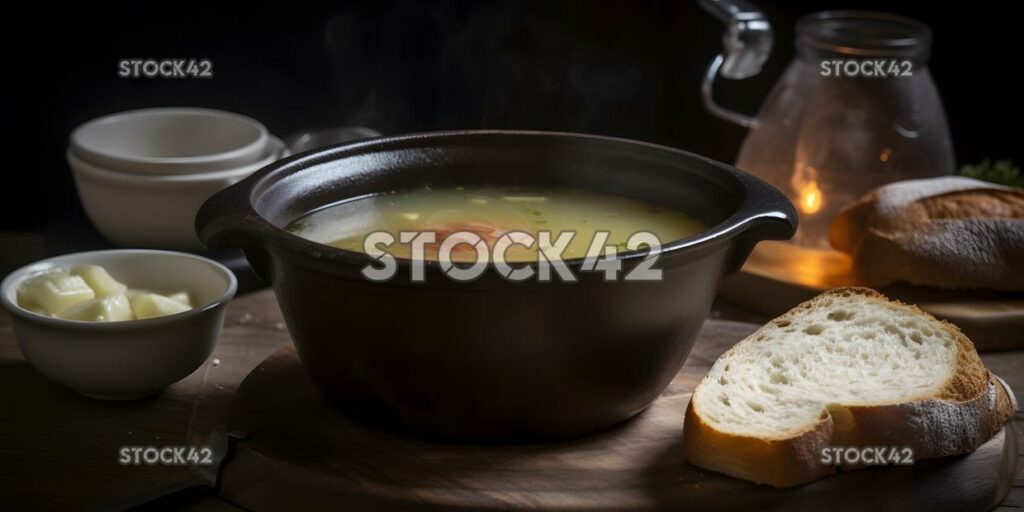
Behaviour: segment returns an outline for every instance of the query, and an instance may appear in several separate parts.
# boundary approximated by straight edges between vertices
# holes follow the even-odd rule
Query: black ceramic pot
[[[723,276],[738,269],[758,240],[791,238],[798,217],[786,197],[766,183],[729,166],[687,152],[629,140],[561,133],[493,131],[462,131],[388,137],[301,154],[276,163],[211,197],[197,215],[197,231],[210,248],[242,247],[255,271],[271,282],[304,368],[320,388],[348,413],[398,427],[414,435],[486,442],[542,440],[581,435],[621,422],[643,410],[663,391],[686,359]],[[480,184],[487,185],[551,185],[617,193],[673,206],[703,220],[711,228],[693,237],[665,243],[658,262],[664,278],[651,282],[605,282],[602,275],[576,271],[578,282],[509,282],[491,268],[478,280],[457,283],[442,274],[438,264],[427,262],[425,283],[411,283],[408,260],[400,260],[397,279],[384,283],[365,280],[359,270],[371,261],[365,255],[316,244],[281,229],[315,207],[394,189]],[[645,256],[643,251],[619,255],[627,270]],[[569,260],[570,269],[579,270],[580,260]]]

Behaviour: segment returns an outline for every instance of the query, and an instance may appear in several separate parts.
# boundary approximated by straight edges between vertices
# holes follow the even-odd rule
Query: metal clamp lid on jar
[[[797,24],[796,45],[800,56],[814,58],[843,57],[867,57],[900,58],[921,62],[927,61],[930,53],[932,34],[928,26],[912,18],[880,12],[839,10],[819,12],[802,17]],[[748,78],[758,74],[771,53],[773,42],[773,34],[767,15],[745,0],[700,0],[699,5],[727,25],[723,41],[724,50],[713,59],[706,70],[701,85],[702,101],[706,109],[715,116],[747,128],[757,125],[757,117],[731,110],[716,103],[713,97],[713,83],[718,76],[736,80]]]
[[[700,0],[699,5],[728,26],[723,38],[724,52],[717,55],[707,68],[701,86],[702,101],[706,109],[716,116],[744,127],[753,127],[756,123],[756,118],[718,105],[713,99],[713,82],[720,73],[725,78],[738,80],[752,77],[760,72],[763,65],[770,55],[773,43],[773,34],[769,21],[764,13],[744,0]]]

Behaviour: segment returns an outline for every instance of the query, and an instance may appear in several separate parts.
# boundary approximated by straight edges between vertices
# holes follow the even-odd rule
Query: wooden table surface
[[[235,299],[229,306],[225,328],[213,356],[196,372],[157,397],[129,403],[114,403],[91,400],[50,382],[34,371],[24,360],[16,344],[9,315],[0,310],[0,403],[5,411],[0,417],[0,509],[25,510],[117,509],[144,496],[193,478],[188,468],[171,466],[123,466],[118,463],[118,449],[123,446],[171,446],[187,444],[189,423],[201,388],[206,399],[212,392],[219,400],[227,399],[248,372],[277,349],[290,342],[272,293],[260,292]],[[982,355],[987,366],[1009,383],[1019,398],[1024,398],[1024,350]],[[998,510],[1007,512],[1024,508],[1024,453],[1019,457],[1014,487]],[[184,510],[239,510],[216,497],[207,496],[176,503]],[[1020,412],[1014,417],[1018,429],[1024,424],[1024,416]]]

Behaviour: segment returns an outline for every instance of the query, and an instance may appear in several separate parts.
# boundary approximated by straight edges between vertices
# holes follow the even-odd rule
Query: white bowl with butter
[[[130,400],[150,395],[187,376],[202,364],[211,354],[222,327],[226,305],[236,292],[237,282],[231,271],[217,262],[191,254],[152,250],[126,249],[77,253],[46,259],[18,269],[6,277],[0,286],[0,304],[12,314],[17,342],[27,361],[47,378],[90,397],[111,400]]]

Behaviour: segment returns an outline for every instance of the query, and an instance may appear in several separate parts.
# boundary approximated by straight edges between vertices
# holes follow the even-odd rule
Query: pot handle
[[[206,247],[211,249],[228,248],[241,248],[254,272],[267,283],[272,281],[272,260],[269,248],[264,241],[273,239],[275,229],[256,213],[252,206],[251,197],[254,181],[261,172],[218,192],[204,202],[196,216],[195,229],[199,238]],[[370,128],[358,126],[342,126],[324,130],[301,132],[289,137],[286,148],[278,158],[278,162],[291,155],[331,145],[378,137],[380,133]]]
[[[198,211],[195,221],[195,230],[200,240],[208,249],[240,248],[244,253],[251,267],[258,277],[269,283],[272,273],[270,254],[262,241],[266,239],[262,234],[267,230],[264,222],[252,208],[249,199],[250,187],[244,185],[248,180],[244,181],[221,190],[205,201]]]
[[[798,215],[793,205],[783,193],[767,183],[746,174],[741,174],[745,192],[744,197],[736,215],[743,219],[736,227],[738,234],[734,240],[725,268],[725,275],[737,272],[743,265],[757,243],[767,240],[789,240],[795,235],[798,224]]]

